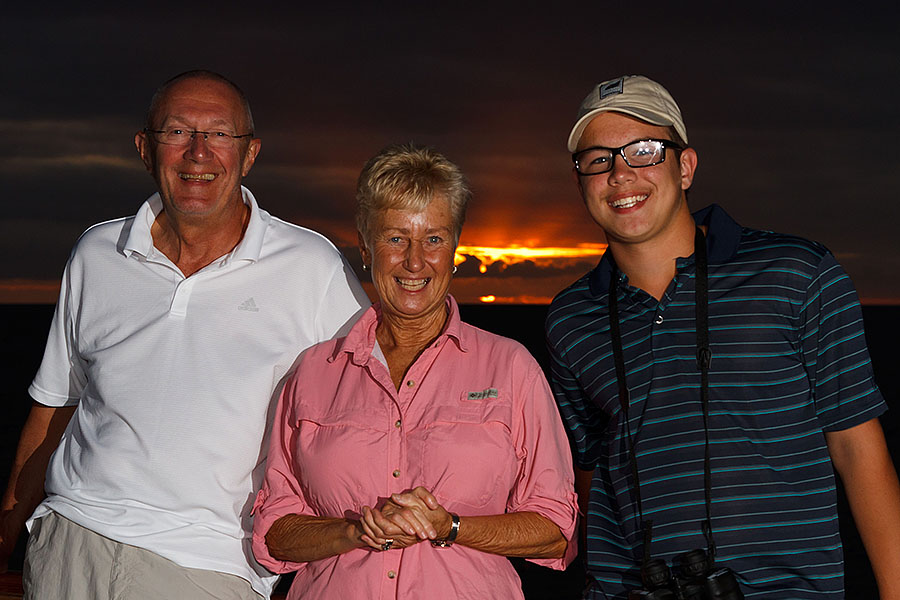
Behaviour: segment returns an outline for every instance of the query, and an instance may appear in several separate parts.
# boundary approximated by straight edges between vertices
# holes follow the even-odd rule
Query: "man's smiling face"
[[[587,176],[575,174],[581,194],[592,217],[604,230],[611,243],[640,243],[670,234],[670,230],[683,220],[685,214],[689,215],[683,193],[691,184],[696,160],[695,152],[689,148],[679,152],[668,150],[663,163],[641,168],[630,168],[620,156],[616,156],[610,172]],[[668,128],[653,125],[621,113],[605,112],[595,117],[585,129],[578,145],[579,150],[596,146],[614,148],[642,139],[673,139]]]
[[[242,202],[240,187],[243,177],[250,171],[260,148],[259,140],[238,139],[225,147],[211,148],[203,134],[196,133],[187,145],[168,145],[155,142],[149,133],[140,132],[135,139],[144,164],[156,180],[166,210],[172,218],[215,217],[228,211],[233,204]],[[189,78],[173,84],[165,90],[154,106],[150,121],[151,128],[161,130],[179,127],[189,131],[219,131],[234,135],[250,133],[249,117],[237,92],[225,83],[208,78]]]

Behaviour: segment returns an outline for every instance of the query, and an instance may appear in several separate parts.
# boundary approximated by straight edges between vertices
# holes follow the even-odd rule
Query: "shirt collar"
[[[241,240],[230,254],[225,256],[222,262],[223,266],[234,260],[258,261],[261,251],[270,215],[265,211],[259,208],[257,201],[248,188],[241,186],[243,202],[250,207],[251,211],[247,227]],[[147,199],[141,206],[134,217],[130,231],[121,251],[128,257],[135,253],[144,258],[148,258],[153,250],[153,242],[151,228],[157,217],[163,210],[163,204],[158,192]]]
[[[357,365],[365,365],[372,356],[376,338],[376,327],[381,318],[381,302],[378,301],[368,308],[352,327],[347,336],[337,342],[333,355],[329,359],[330,363],[342,353],[352,354],[351,361]],[[467,352],[471,342],[470,338],[471,333],[464,329],[460,319],[458,305],[454,297],[448,293],[446,300],[446,304],[449,314],[444,329],[437,339],[443,343],[447,339],[452,339],[461,352]]]
[[[128,236],[121,251],[128,257],[137,254],[145,258],[149,256],[153,247],[151,228],[153,223],[158,215],[163,209],[162,201],[158,192],[147,199],[139,208],[132,222]]]
[[[712,204],[692,214],[697,225],[703,225],[707,226],[706,240],[709,264],[723,264],[735,256],[741,239],[742,229],[718,204]],[[589,275],[589,283],[592,294],[596,296],[608,293],[612,270],[609,253],[604,253],[599,263]]]
[[[742,234],[742,227],[730,217],[726,211],[716,204],[712,204],[692,214],[696,223],[707,227],[706,240],[710,264],[720,264],[730,261],[737,253]]]

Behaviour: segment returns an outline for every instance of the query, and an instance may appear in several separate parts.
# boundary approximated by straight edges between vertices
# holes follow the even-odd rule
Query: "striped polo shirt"
[[[843,560],[837,520],[835,479],[823,432],[853,427],[881,414],[886,406],[873,378],[857,296],[851,281],[829,251],[819,244],[791,236],[741,227],[715,204],[693,215],[697,223],[708,226],[709,333],[712,356],[709,379],[712,518],[718,565],[731,567],[738,575],[745,597],[763,599],[843,598]],[[653,521],[652,555],[670,562],[678,553],[707,546],[701,528],[706,516],[704,493],[704,432],[695,336],[695,262],[692,257],[677,259],[677,274],[660,301],[619,277],[617,293],[630,404],[628,413],[635,450],[644,519]],[[595,469],[588,508],[587,559],[595,583],[587,598],[626,598],[625,590],[640,587],[639,563],[644,552],[609,332],[608,293],[612,269],[606,256],[595,269],[558,295],[550,306],[546,326],[552,361],[551,383],[580,468]]]

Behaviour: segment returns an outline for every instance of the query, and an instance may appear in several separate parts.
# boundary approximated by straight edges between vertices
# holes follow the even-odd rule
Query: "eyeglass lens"
[[[643,140],[631,143],[618,149],[596,148],[588,149],[576,155],[578,171],[583,174],[597,174],[607,172],[612,169],[615,155],[623,157],[627,165],[633,168],[638,168],[652,166],[663,162],[665,158],[665,145],[663,141],[651,140]]]
[[[235,141],[235,135],[222,131],[195,131],[178,128],[171,128],[164,130],[152,132],[159,143],[180,146],[185,146],[191,143],[195,136],[201,136],[210,147],[225,148],[231,147]]]

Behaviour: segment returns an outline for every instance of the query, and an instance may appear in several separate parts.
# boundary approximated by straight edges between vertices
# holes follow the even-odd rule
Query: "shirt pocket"
[[[438,500],[450,510],[478,509],[491,508],[490,512],[503,513],[516,473],[516,457],[511,432],[512,405],[502,392],[496,397],[471,401],[467,393],[462,394],[457,404],[435,407],[430,421],[425,427],[423,455],[423,468],[425,477]]]
[[[386,464],[379,466],[378,461],[386,463],[385,451],[388,426],[378,427],[384,420],[383,415],[370,414],[364,411],[312,411],[303,406],[295,412],[296,433],[292,442],[296,464],[294,468],[297,479],[309,505],[318,515],[340,517],[348,510],[357,511],[359,504],[370,504],[374,502],[372,491],[376,489],[371,478],[372,472],[385,472]]]

